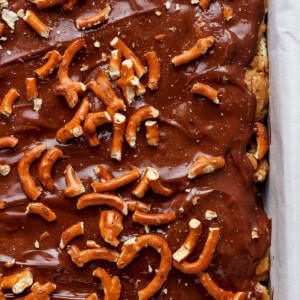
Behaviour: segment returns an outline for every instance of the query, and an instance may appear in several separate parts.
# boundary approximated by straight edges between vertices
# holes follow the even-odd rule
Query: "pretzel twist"
[[[57,50],[53,50],[47,52],[43,59],[47,59],[47,62],[42,66],[34,71],[38,76],[38,77],[42,79],[46,79],[49,75],[53,73],[53,72],[59,65],[62,59],[62,57],[58,51]]]
[[[20,95],[16,89],[12,88],[6,93],[6,94],[2,100],[1,102],[0,109],[0,113],[5,116],[8,117],[10,117],[12,113],[13,109],[13,105],[16,100],[20,97]]]
[[[72,80],[69,76],[69,69],[71,62],[78,51],[85,47],[85,38],[79,38],[71,43],[68,47],[63,55],[62,60],[60,64],[58,72],[59,84],[55,88],[56,92],[61,95],[65,98],[70,108],[74,108],[78,102],[78,94],[86,90],[86,86],[81,82],[76,81]]]
[[[85,192],[85,188],[83,184],[79,178],[77,178],[75,171],[71,165],[70,164],[66,166],[65,175],[66,184],[67,186],[65,190],[64,189],[64,194],[66,197],[70,197],[70,198],[78,196],[84,193]]]
[[[117,266],[121,269],[127,266],[144,247],[150,246],[156,250],[160,254],[161,258],[160,264],[158,269],[154,277],[150,283],[142,290],[138,291],[139,300],[144,300],[148,299],[156,293],[160,289],[167,278],[172,266],[171,259],[172,261],[172,254],[170,249],[167,243],[164,238],[159,235],[155,234],[144,234],[146,235],[139,236],[126,241],[122,247],[122,251],[119,258],[117,262]]]
[[[25,193],[31,200],[35,201],[41,195],[41,191],[39,190],[30,174],[30,171],[31,165],[34,161],[35,160],[39,158],[46,149],[46,145],[44,144],[38,144],[26,150],[23,156],[20,160],[18,164],[18,173],[21,183],[22,186]]]

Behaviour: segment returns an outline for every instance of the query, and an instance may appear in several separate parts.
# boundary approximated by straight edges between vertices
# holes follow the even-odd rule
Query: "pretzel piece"
[[[31,200],[35,201],[41,195],[41,191],[39,190],[30,174],[30,169],[31,165],[34,161],[35,160],[39,158],[46,149],[46,145],[44,144],[38,144],[26,150],[23,156],[20,160],[18,164],[18,173],[21,183],[22,186],[25,193]]]
[[[84,193],[85,192],[85,188],[83,184],[79,178],[77,178],[75,171],[71,165],[70,164],[66,166],[65,175],[66,184],[67,186],[65,190],[64,189],[64,194],[66,197],[70,197],[70,198],[78,196]]]
[[[256,122],[254,125],[255,134],[256,134],[257,149],[254,155],[257,160],[261,160],[266,154],[268,150],[269,144],[268,139],[268,135],[266,127],[261,123],[260,122]]]
[[[56,138],[59,142],[64,143],[73,138],[76,137],[83,135],[83,129],[81,125],[80,125],[84,120],[88,113],[90,106],[89,100],[86,96],[82,101],[78,109],[72,119],[68,122],[61,128],[57,131],[56,136]]]
[[[116,112],[120,110],[126,111],[126,107],[123,100],[116,95],[112,87],[111,83],[108,79],[105,74],[101,73],[99,73],[96,79],[96,81],[92,80],[87,83],[87,89],[92,90],[97,97],[107,106],[107,110],[111,116]]]
[[[197,84],[194,84],[191,90],[192,93],[198,94],[204,96],[216,104],[220,104],[220,102],[218,96],[218,91],[210,86],[199,82],[195,83]]]
[[[150,225],[157,226],[165,224],[169,224],[175,222],[176,218],[177,218],[175,214],[171,212],[163,213],[156,213],[152,214],[148,213],[145,213],[139,210],[135,210],[132,216],[132,220],[137,223],[139,223],[145,225]]]
[[[68,11],[72,10],[79,0],[68,0],[64,2],[63,6],[63,10]]]
[[[180,263],[179,263],[174,260],[173,261],[173,266],[179,270],[187,274],[196,274],[205,270],[209,265],[212,259],[217,245],[219,240],[220,232],[220,228],[213,228],[209,227],[209,233],[205,244],[203,249],[198,259],[194,262],[190,263],[186,261],[185,260]]]
[[[203,10],[207,10],[209,8],[211,1],[212,0],[199,0],[199,5]]]
[[[22,300],[50,300],[50,295],[55,291],[56,287],[56,286],[54,283],[50,282],[48,282],[44,284],[40,284],[39,282],[35,282],[30,288],[31,292],[25,296],[19,299]]]
[[[55,163],[59,158],[63,158],[64,156],[63,152],[58,148],[57,147],[53,147],[53,148],[47,150],[44,154],[40,162],[38,169],[38,174],[39,180],[44,188],[48,190],[52,190],[55,188],[54,183],[54,181],[51,175],[51,171]]]
[[[151,167],[147,167],[144,175],[142,179],[138,185],[132,192],[136,197],[140,198],[144,197],[145,194],[150,187],[156,194],[158,194],[164,196],[169,196],[172,192],[172,190],[162,185],[159,178],[159,171]]]
[[[101,211],[100,215],[100,219],[99,226],[100,233],[105,242],[115,247],[119,245],[120,241],[117,239],[118,235],[122,232],[123,228],[123,214],[122,214],[116,210],[112,209],[113,210],[105,210]]]
[[[215,283],[207,272],[204,272],[196,274],[200,281],[200,282],[210,295],[213,299],[220,300],[243,300],[247,299],[247,293],[245,292],[238,292],[234,293],[230,291],[226,291],[221,288]]]
[[[156,273],[154,277],[150,283],[142,290],[138,291],[139,300],[147,300],[157,292],[162,286],[166,280],[170,271],[172,266],[171,262],[172,258],[172,253],[167,243],[164,238],[157,234],[145,234],[128,240],[124,243],[122,247],[122,251],[119,258],[117,262],[117,266],[121,269],[126,267],[144,247],[150,246],[156,250],[160,254],[161,258],[160,264]]]
[[[147,72],[147,68],[144,66],[136,55],[120,38],[116,37],[110,42],[111,46],[117,50],[121,51],[123,57],[128,60],[129,59],[132,61],[135,72],[138,77],[139,78],[140,78]]]
[[[172,58],[172,62],[175,66],[179,66],[183,64],[187,63],[205,54],[208,50],[214,43],[214,38],[213,36],[209,36],[207,37],[198,39],[195,45],[191,48],[189,50],[183,51],[183,53],[176,56]]]
[[[47,59],[47,62],[42,66],[34,71],[41,79],[46,79],[49,75],[53,73],[53,72],[59,65],[62,59],[62,57],[58,51],[57,50],[53,50],[47,52],[43,59]]]
[[[94,27],[108,20],[110,12],[111,12],[111,8],[108,4],[104,9],[101,10],[97,13],[91,16],[76,19],[76,25],[77,29],[82,30],[84,30],[88,28]]]
[[[39,8],[37,9],[43,9],[58,5],[59,4],[60,4],[64,1],[62,0],[30,0],[28,1],[34,4]]]
[[[159,142],[159,135],[158,124],[156,121],[148,120],[145,123],[146,131],[146,135],[147,143],[152,146],[158,146]]]
[[[37,98],[38,98],[37,83],[36,78],[34,77],[27,77],[29,78],[25,78],[25,82],[26,90],[27,99],[28,101],[32,101]]]
[[[101,180],[108,181],[112,179],[113,177],[113,176],[109,170],[101,165],[96,165],[96,167],[94,169],[95,173]]]
[[[104,292],[104,300],[119,300],[121,291],[121,284],[119,279],[116,275],[111,278],[109,274],[105,269],[99,267],[93,272],[93,276],[98,278],[101,280]]]
[[[113,122],[112,121],[112,120],[109,113],[106,111],[101,111],[103,112],[88,113],[85,119],[83,128],[85,132],[92,134],[96,132],[97,127],[101,126],[105,124]]]
[[[71,226],[66,229],[61,235],[60,243],[59,245],[60,249],[64,249],[70,241],[74,239],[76,237],[84,234],[84,222],[78,222],[78,223]]]
[[[122,157],[122,146],[126,125],[126,117],[122,114],[118,113],[115,113],[113,117],[113,134],[111,148],[111,158],[116,160],[121,161]]]
[[[143,202],[136,200],[130,199],[125,201],[128,207],[128,211],[129,211],[133,212],[137,210],[141,211],[145,213],[148,213],[150,211],[151,207],[150,205]]]
[[[136,139],[137,131],[141,123],[149,119],[154,119],[159,117],[159,111],[155,108],[153,106],[147,105],[142,107],[141,107],[137,110],[134,113],[130,118],[126,129],[125,137],[130,147],[134,148],[136,145]]]
[[[50,28],[43,23],[38,17],[35,13],[30,10],[27,10],[23,18],[23,20],[33,28],[41,37],[45,38],[49,38],[50,34]]]
[[[189,256],[191,255],[197,244],[198,239],[202,231],[202,224],[199,220],[195,219],[191,219],[189,223],[189,232],[184,242],[181,246],[177,251],[173,253],[173,258],[176,262],[180,263],[184,260]]]
[[[216,157],[208,157],[203,155],[199,155],[194,163],[189,167],[187,172],[189,180],[190,179],[192,179],[200,175],[211,173],[218,169],[223,168],[225,164],[225,160],[224,158],[220,156]]]
[[[224,7],[223,12],[224,19],[227,21],[230,21],[233,17],[233,9],[230,7]]]
[[[12,289],[13,293],[15,294],[19,294],[23,292],[26,288],[31,286],[33,282],[33,276],[31,272],[31,271],[26,269],[26,270],[21,271],[8,276],[4,276],[1,281],[0,285],[1,289]]]
[[[116,80],[120,77],[121,73],[121,67],[122,55],[121,51],[117,50],[112,50],[111,53],[109,65],[109,73],[110,77],[112,80]]]
[[[96,293],[93,293],[91,294],[84,299],[86,300],[99,300],[99,299]]]
[[[20,96],[20,95],[16,89],[12,88],[6,93],[6,94],[2,100],[1,102],[0,109],[0,113],[9,118],[12,113],[13,107],[12,107],[14,103]]]
[[[131,170],[124,174],[118,177],[116,177],[108,181],[104,182],[93,182],[91,185],[94,192],[105,192],[117,189],[126,185],[137,179],[142,175],[137,167],[133,167],[132,170]]]
[[[77,209],[82,209],[90,206],[99,205],[106,205],[112,207],[116,209],[125,215],[129,214],[128,213],[128,208],[126,203],[124,200],[117,196],[112,194],[91,193],[90,194],[86,194],[82,196],[78,199],[77,205]]]
[[[56,92],[61,95],[65,98],[70,108],[74,108],[78,102],[78,94],[86,90],[86,86],[81,82],[76,81],[72,80],[69,76],[69,68],[72,61],[77,52],[85,46],[85,38],[79,38],[71,43],[65,51],[63,55],[62,60],[60,64],[58,72],[59,84],[55,88]]]
[[[160,64],[159,60],[155,51],[150,51],[143,55],[146,59],[149,67],[149,74],[147,86],[152,90],[154,90],[158,89],[159,81],[161,76],[160,71]]]
[[[14,148],[17,144],[18,143],[18,139],[13,136],[6,136],[4,137],[0,137],[0,149],[9,148]]]
[[[85,264],[93,260],[104,260],[112,262],[116,262],[119,257],[119,253],[111,249],[106,248],[102,247],[84,250],[80,251],[78,247],[74,245],[73,245],[69,248],[68,253],[71,257],[72,261],[79,267],[81,267]]]
[[[31,203],[33,202],[29,203],[26,209],[26,214],[30,214],[31,213],[40,215],[43,218],[47,221],[50,222],[56,220],[56,214],[48,207],[42,203],[41,202]]]
[[[4,32],[5,27],[4,23],[0,23],[0,37],[2,37]]]

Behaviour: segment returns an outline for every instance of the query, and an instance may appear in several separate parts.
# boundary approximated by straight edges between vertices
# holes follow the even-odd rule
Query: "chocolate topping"
[[[160,196],[149,190],[141,200],[151,205],[151,213],[174,212],[178,218],[173,224],[150,228],[152,232],[157,232],[165,237],[172,252],[176,251],[184,241],[188,231],[188,223],[193,218],[199,219],[204,227],[196,248],[188,261],[196,260],[206,240],[209,227],[220,227],[220,238],[212,262],[207,270],[215,282],[224,289],[231,291],[253,291],[255,283],[255,269],[259,261],[265,254],[270,244],[270,222],[265,213],[256,188],[252,182],[252,167],[245,153],[252,134],[256,101],[244,83],[245,69],[254,58],[258,37],[258,30],[264,15],[263,0],[213,1],[206,12],[189,1],[171,1],[171,8],[167,9],[164,1],[111,1],[111,12],[107,22],[85,31],[79,31],[75,25],[75,20],[95,13],[104,8],[102,1],[79,1],[72,11],[64,12],[60,6],[42,10],[24,0],[10,1],[8,9],[16,12],[20,9],[31,9],[51,30],[49,39],[43,39],[22,20],[16,21],[14,33],[6,26],[3,36],[7,37],[7,41],[1,42],[0,59],[0,100],[10,88],[16,88],[21,95],[14,105],[11,117],[0,116],[0,136],[13,135],[20,140],[15,148],[0,150],[0,162],[12,166],[9,176],[0,176],[0,200],[5,200],[5,209],[0,211],[0,264],[16,259],[15,267],[2,269],[5,276],[23,268],[31,268],[35,279],[43,283],[49,281],[57,285],[53,299],[82,299],[94,291],[103,298],[99,282],[91,273],[99,266],[105,268],[110,274],[119,276],[122,288],[121,299],[137,299],[137,291],[142,289],[152,279],[159,264],[159,255],[152,248],[144,249],[126,268],[119,270],[114,262],[93,261],[80,268],[73,263],[66,250],[59,249],[60,234],[67,228],[79,222],[85,222],[85,233],[71,242],[83,250],[87,240],[94,240],[103,247],[110,247],[101,237],[98,229],[100,210],[108,208],[93,206],[79,211],[76,207],[77,199],[64,198],[65,180],[64,169],[70,163],[84,184],[87,193],[92,193],[91,182],[99,180],[94,173],[94,167],[98,164],[103,165],[116,177],[137,166],[143,173],[148,165],[155,168],[160,172],[161,183],[173,191],[169,197]],[[26,100],[25,77],[34,77],[34,71],[44,64],[43,57],[49,50],[56,49],[61,55],[74,39],[83,36],[87,46],[78,52],[72,62],[69,73],[71,78],[86,83],[96,78],[98,73],[108,69],[109,60],[103,60],[101,54],[106,53],[109,57],[111,50],[110,41],[117,35],[132,49],[145,65],[144,53],[155,50],[161,64],[161,76],[158,91],[148,89],[145,95],[136,98],[124,113],[128,119],[140,106],[153,105],[160,113],[158,121],[160,138],[158,147],[147,145],[146,132],[143,124],[137,134],[136,148],[130,148],[124,140],[121,162],[111,159],[110,154],[112,135],[112,124],[105,124],[97,129],[100,145],[91,148],[84,137],[79,137],[62,144],[55,139],[56,132],[72,118],[79,105],[73,109],[69,108],[64,98],[56,95],[54,87],[58,84],[57,70],[46,80],[38,80],[38,93],[43,102],[39,112],[33,111],[33,105]],[[50,148],[56,146],[63,151],[65,158],[55,163],[52,174],[56,188],[52,191],[43,190],[39,200],[56,213],[57,219],[50,224],[35,214],[26,215],[25,210],[30,200],[23,191],[17,172],[17,164],[27,147],[43,142]],[[163,286],[156,295],[154,299],[211,299],[194,275],[186,275],[173,268]],[[187,169],[199,154],[224,157],[226,162],[224,168],[191,180],[186,177]],[[216,41],[206,54],[184,65],[176,67],[170,62],[173,57],[192,47],[198,39],[213,35]],[[122,242],[145,232],[144,227],[133,222],[130,212],[124,219],[122,232],[119,236],[121,243],[116,250],[120,252]],[[190,92],[192,85],[199,81],[218,89],[219,105],[199,95],[195,95]],[[80,102],[85,94],[89,95],[91,112],[103,111],[107,107],[91,91],[80,94]],[[125,199],[133,199],[132,191],[139,181],[135,181],[116,191]],[[232,7],[234,15],[230,21],[225,21],[222,10],[226,6]],[[31,174],[38,186],[38,160],[32,165]],[[41,241],[38,249],[34,247],[35,242],[46,230],[50,236]],[[210,221],[204,218],[207,210],[216,212],[217,217]],[[120,88],[113,84],[113,88],[119,97],[123,98]],[[251,233],[255,229],[259,234],[259,239],[251,239]],[[165,33],[165,38],[158,42],[154,37]],[[199,196],[198,204],[193,206],[193,196]],[[14,297],[9,291],[5,291],[8,298]],[[146,86],[147,74],[141,80]],[[100,43],[100,49],[94,46],[95,41]],[[88,70],[80,70],[84,64]]]

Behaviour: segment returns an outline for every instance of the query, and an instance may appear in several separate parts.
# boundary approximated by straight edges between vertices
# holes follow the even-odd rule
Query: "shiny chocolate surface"
[[[203,247],[210,227],[220,227],[220,240],[207,271],[219,286],[228,291],[254,291],[256,266],[270,245],[270,221],[266,215],[257,189],[252,181],[252,167],[245,153],[252,135],[255,109],[255,98],[248,90],[243,80],[246,68],[254,57],[258,37],[257,33],[264,15],[263,0],[217,1],[213,0],[207,12],[185,0],[170,1],[171,5],[167,10],[164,0],[109,1],[112,9],[107,22],[87,30],[78,30],[75,25],[75,19],[94,14],[106,6],[107,2],[89,0],[79,1],[72,11],[65,12],[60,5],[41,11],[27,0],[9,1],[8,9],[14,11],[32,9],[52,30],[48,39],[43,39],[27,24],[22,20],[17,21],[13,32],[6,26],[3,36],[7,37],[7,41],[1,41],[0,60],[0,100],[12,86],[20,92],[20,98],[13,104],[13,114],[8,118],[0,114],[0,136],[13,135],[20,140],[16,148],[0,150],[0,162],[12,166],[9,176],[0,176],[0,200],[5,200],[5,208],[0,211],[0,262],[3,274],[7,275],[24,268],[31,268],[36,281],[44,282],[51,281],[57,285],[52,299],[83,299],[91,293],[96,292],[101,300],[104,296],[99,279],[92,277],[93,270],[100,266],[106,269],[110,274],[119,276],[122,285],[121,299],[138,299],[137,291],[145,287],[154,276],[160,260],[159,254],[151,248],[144,249],[126,268],[119,270],[115,263],[95,260],[79,268],[71,260],[66,249],[60,250],[59,243],[61,233],[70,226],[80,221],[85,223],[85,234],[70,242],[85,250],[87,240],[94,240],[102,246],[112,248],[100,237],[99,222],[100,211],[108,206],[95,206],[80,210],[76,209],[77,198],[65,198],[63,192],[66,187],[64,169],[70,163],[84,184],[87,193],[92,193],[91,182],[99,180],[94,171],[95,165],[100,164],[108,168],[114,176],[118,176],[137,166],[143,173],[148,165],[158,169],[163,184],[173,190],[169,197],[159,196],[149,190],[141,200],[151,205],[151,212],[174,212],[178,218],[173,224],[155,227],[151,225],[151,232],[156,232],[166,238],[172,252],[179,248],[187,235],[189,219],[196,218],[202,221],[203,229],[198,244],[189,261],[196,260]],[[160,111],[159,124],[160,141],[158,147],[147,145],[144,124],[138,132],[136,148],[130,148],[124,139],[122,162],[109,158],[112,135],[112,125],[105,125],[96,129],[102,144],[91,148],[83,137],[75,138],[64,144],[59,143],[55,138],[56,132],[72,118],[78,106],[73,109],[69,108],[64,98],[56,94],[54,88],[58,83],[57,70],[46,80],[37,79],[39,96],[43,101],[40,111],[35,113],[32,103],[26,100],[25,78],[35,76],[33,71],[44,64],[43,56],[50,50],[55,49],[62,54],[74,39],[84,36],[87,46],[78,53],[73,60],[70,69],[71,78],[86,83],[108,68],[111,47],[109,42],[116,36],[120,37],[146,65],[144,53],[155,50],[161,62],[161,78],[158,91],[147,90],[145,95],[136,98],[124,113],[128,118],[141,106],[152,105]],[[48,149],[55,146],[63,151],[65,158],[55,163],[52,173],[56,190],[50,191],[41,188],[37,173],[39,159],[32,164],[31,173],[36,183],[42,190],[39,200],[56,213],[57,219],[50,223],[36,215],[24,213],[30,200],[23,191],[17,171],[17,165],[25,150],[38,143],[45,143]],[[186,275],[173,268],[163,286],[152,299],[212,299],[194,275]],[[187,178],[187,169],[199,154],[224,157],[226,161],[224,168],[191,180]],[[206,54],[177,68],[170,62],[173,57],[192,47],[198,38],[214,35],[215,43]],[[215,104],[204,97],[190,93],[191,86],[198,81],[210,85],[219,91],[220,105]],[[120,236],[121,243],[116,249],[120,252],[123,241],[146,232],[143,226],[133,222],[131,213],[124,218],[124,228]],[[91,91],[79,95],[81,100],[87,94],[91,104],[90,112],[104,111],[106,107]],[[133,199],[132,191],[138,180],[115,191],[125,199]],[[232,7],[234,16],[230,21],[224,21],[223,7]],[[215,211],[218,217],[210,221],[204,218],[207,210]],[[46,230],[50,236],[41,241],[37,249],[34,244]],[[15,265],[10,268],[4,267],[4,263],[16,259]],[[252,230],[258,231],[259,239],[251,239]],[[192,198],[198,195],[200,199],[198,205],[193,205]],[[114,90],[123,99],[121,90],[113,83]],[[154,38],[161,33],[166,37],[160,42]],[[5,290],[5,295],[10,299],[14,298],[10,290]],[[147,74],[140,80],[146,85]],[[102,53],[106,53],[109,59],[103,60]],[[100,48],[95,47],[94,42],[100,42]],[[86,65],[86,71],[79,70]]]

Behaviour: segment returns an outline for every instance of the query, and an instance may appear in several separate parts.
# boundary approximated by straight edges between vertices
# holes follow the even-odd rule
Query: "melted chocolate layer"
[[[233,291],[253,291],[255,282],[255,268],[270,246],[270,222],[265,213],[256,188],[252,182],[252,168],[245,154],[253,129],[255,100],[243,82],[244,70],[254,57],[258,37],[257,33],[264,13],[263,0],[213,1],[206,12],[189,1],[171,1],[171,8],[167,10],[163,0],[110,1],[112,9],[108,22],[87,31],[77,31],[74,21],[77,17],[87,16],[97,12],[105,6],[104,1],[80,0],[72,12],[64,12],[59,6],[40,11],[26,0],[10,1],[9,9],[16,12],[20,9],[31,9],[52,29],[50,39],[42,39],[26,24],[21,20],[16,23],[16,28],[13,33],[6,27],[4,34],[8,39],[1,44],[3,48],[0,52],[0,100],[12,86],[17,89],[21,95],[14,105],[11,118],[0,116],[0,136],[13,135],[20,140],[15,149],[0,150],[0,162],[11,165],[10,175],[0,178],[0,198],[6,202],[6,208],[0,212],[0,264],[16,259],[14,268],[2,268],[3,274],[7,275],[27,266],[32,270],[35,280],[42,282],[53,281],[57,286],[53,299],[82,299],[92,292],[97,292],[100,299],[104,296],[99,280],[92,277],[92,271],[98,266],[104,267],[110,274],[119,276],[122,287],[121,299],[137,299],[137,291],[143,288],[153,278],[160,259],[158,254],[152,249],[144,249],[126,269],[119,270],[113,262],[93,261],[80,268],[72,262],[66,250],[59,249],[60,234],[68,227],[80,221],[85,222],[85,235],[70,242],[85,250],[85,242],[91,238],[104,247],[109,247],[100,236],[98,227],[100,211],[107,207],[92,207],[80,211],[76,209],[76,199],[68,199],[63,196],[65,185],[64,171],[67,164],[71,164],[84,184],[87,192],[92,192],[90,182],[98,180],[93,170],[96,164],[103,164],[117,177],[136,165],[143,172],[148,165],[158,169],[163,183],[173,190],[171,196],[161,197],[149,191],[142,201],[151,204],[151,212],[174,212],[178,219],[169,226],[151,227],[151,231],[164,235],[173,253],[182,244],[188,231],[188,223],[191,218],[198,218],[203,224],[203,231],[199,243],[190,260],[194,261],[202,250],[210,226],[221,228],[220,240],[212,261],[207,271],[221,288]],[[55,94],[54,87],[58,82],[56,71],[46,81],[38,80],[39,97],[43,100],[42,109],[37,113],[26,99],[24,78],[34,76],[34,70],[43,64],[43,57],[50,49],[56,49],[62,54],[71,41],[82,35],[86,40],[87,46],[76,55],[70,69],[71,78],[87,82],[108,67],[108,61],[101,60],[101,53],[111,54],[110,41],[118,35],[130,46],[146,66],[143,54],[151,50],[155,50],[161,62],[161,82],[158,90],[153,92],[148,89],[145,95],[137,98],[125,113],[128,118],[138,107],[149,104],[160,110],[159,126],[160,142],[158,147],[149,146],[146,142],[144,126],[138,131],[136,148],[132,149],[124,141],[122,162],[117,162],[109,157],[113,126],[107,125],[97,129],[102,144],[93,148],[81,137],[64,144],[57,143],[55,133],[73,116],[76,109],[70,109],[63,98]],[[56,146],[64,152],[66,158],[57,162],[52,170],[56,188],[53,192],[43,191],[39,200],[55,211],[57,218],[56,222],[48,223],[37,215],[25,215],[25,208],[30,201],[24,193],[17,172],[17,164],[27,148],[42,141],[49,148]],[[154,299],[212,299],[195,277],[172,269],[166,282],[156,295]],[[216,156],[225,156],[225,168],[189,181],[186,175],[187,168],[200,153]],[[206,55],[180,67],[172,65],[171,58],[192,46],[198,38],[214,35],[215,44]],[[210,85],[219,90],[220,105],[216,105],[202,96],[191,94],[190,88],[197,80]],[[131,213],[124,220],[124,229],[120,236],[122,242],[132,237],[145,233],[144,227],[132,222]],[[101,111],[107,108],[93,93],[87,93],[91,103],[91,111]],[[137,181],[119,190],[118,194],[127,199],[134,197],[131,193]],[[221,11],[226,5],[233,9],[234,17],[227,23]],[[41,242],[38,250],[33,245],[46,230],[51,235]],[[37,170],[39,161],[35,161],[30,172],[38,185]],[[205,219],[206,209],[217,212],[217,217],[211,221]],[[259,239],[251,240],[251,233],[255,228],[259,233]],[[197,194],[200,198],[199,204],[194,206],[191,200]],[[154,37],[159,34],[167,35],[160,43]],[[81,65],[89,65],[86,71],[80,71]],[[96,41],[100,41],[100,49],[93,46]],[[115,91],[122,97],[120,90],[114,85]],[[15,297],[7,291],[7,298]],[[146,74],[141,81],[148,82]]]

